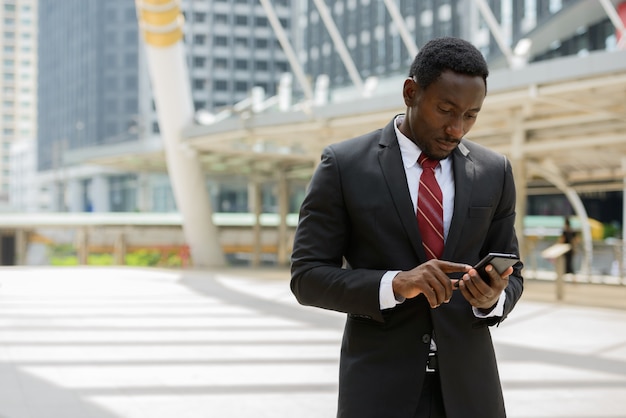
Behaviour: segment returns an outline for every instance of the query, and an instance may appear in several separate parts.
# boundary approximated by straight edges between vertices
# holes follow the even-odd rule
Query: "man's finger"
[[[439,260],[439,268],[445,273],[464,272],[468,272],[472,267],[472,266],[465,264]]]

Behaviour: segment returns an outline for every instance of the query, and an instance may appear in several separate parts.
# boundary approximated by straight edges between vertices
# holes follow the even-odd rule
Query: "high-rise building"
[[[9,201],[11,179],[10,178],[10,152],[12,144],[17,141],[26,141],[35,137],[36,133],[36,107],[37,99],[36,92],[37,70],[37,0],[0,0],[0,20],[2,24],[0,34],[0,57],[2,65],[1,69],[0,86],[2,94],[2,100],[0,124],[0,205],[6,205]]]
[[[530,62],[561,56],[614,48],[616,44],[615,29],[606,13],[598,3],[573,0],[487,0],[479,2],[472,0],[436,0],[426,1],[398,0],[394,2],[404,22],[395,22],[384,1],[366,0],[325,0],[326,9],[362,79],[372,76],[383,77],[406,73],[414,57],[410,55],[402,37],[403,25],[417,48],[433,38],[441,36],[456,36],[469,40],[481,50],[493,69],[507,64],[498,40],[512,51],[521,39],[528,38],[533,39],[534,45],[525,59]],[[345,86],[353,83],[339,52],[340,47],[333,40],[328,22],[314,0],[304,0],[306,4],[300,17],[303,47],[300,51],[300,56],[308,73],[314,78],[322,74],[328,75],[331,86]],[[496,36],[490,26],[489,21],[479,3],[489,5],[489,15],[498,26]]]
[[[40,0],[40,48],[38,166],[42,182],[50,184],[52,210],[69,211],[174,211],[175,206],[166,173],[147,172],[145,167],[135,170],[109,169],[84,165],[91,157],[111,153],[130,154],[151,149],[160,142],[158,122],[151,94],[150,83],[138,27],[134,2],[126,0],[68,0],[61,2],[54,0]],[[289,71],[287,60],[259,2],[254,0],[182,0],[181,7],[185,16],[185,43],[188,54],[189,80],[196,110],[204,109],[214,112],[243,100],[253,87],[263,87],[267,95],[275,95],[281,73]],[[274,9],[284,28],[290,32],[292,11],[288,0],[274,1]],[[246,189],[245,183],[238,183],[234,191],[225,186],[212,187],[213,195],[217,200]]]

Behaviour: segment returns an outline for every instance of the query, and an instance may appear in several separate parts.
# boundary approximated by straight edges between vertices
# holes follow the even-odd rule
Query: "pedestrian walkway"
[[[330,418],[335,415],[338,361],[343,315],[298,305],[289,291],[287,271],[230,269],[218,271],[185,271],[127,268],[39,268],[13,267],[0,269],[0,418]],[[626,310],[582,307],[523,298],[508,319],[493,331],[510,418],[593,418],[626,417]]]

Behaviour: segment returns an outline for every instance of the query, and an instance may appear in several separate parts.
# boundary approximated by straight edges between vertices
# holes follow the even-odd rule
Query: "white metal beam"
[[[486,0],[473,0],[479,9],[483,18],[487,24],[502,53],[506,57],[508,64],[511,69],[515,64],[515,58],[510,46],[506,43],[501,29]]]
[[[401,14],[394,0],[383,0],[395,26],[397,28],[400,35],[406,47],[408,52],[411,57],[415,57],[418,52],[418,48],[416,44],[414,39],[409,32],[404,19]]]
[[[322,20],[325,25],[341,59],[352,81],[359,92],[363,92],[364,85],[361,77],[347,48],[324,0],[313,0]]]
[[[610,0],[598,0],[601,4],[607,15],[617,31],[621,34],[621,38],[618,44],[618,49],[624,49],[626,46],[626,28],[615,8]]]
[[[265,11],[269,21],[279,42],[289,61],[290,65],[304,92],[305,96],[308,100],[312,100],[313,96],[313,93],[311,85],[303,70],[303,69],[279,20],[272,5],[270,0],[260,0],[260,2]]]

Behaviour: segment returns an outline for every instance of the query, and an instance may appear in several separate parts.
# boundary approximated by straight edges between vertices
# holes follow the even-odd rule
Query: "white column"
[[[220,266],[226,262],[218,238],[218,231],[212,220],[212,209],[207,189],[206,180],[197,153],[182,141],[182,130],[193,122],[194,111],[183,40],[183,21],[178,1],[148,0],[137,0],[138,16],[146,48],[146,54],[156,108],[165,151],[167,166],[175,199],[179,210],[183,217],[183,230],[190,249],[193,262],[195,266]]]
[[[83,196],[82,185],[80,179],[73,179],[67,180],[65,194],[65,200],[66,206],[69,212],[82,212],[84,208],[83,205]]]
[[[108,180],[107,176],[103,175],[98,175],[94,177],[93,176],[91,185],[90,196],[92,204],[92,208],[93,212],[110,212],[110,189]]]
[[[148,212],[152,210],[152,193],[150,177],[147,173],[139,173],[137,176],[137,207],[140,212]]]
[[[287,217],[289,210],[289,202],[288,183],[285,170],[281,169],[279,173],[278,184],[278,197],[279,217],[279,221],[277,237],[277,260],[279,265],[284,266],[289,265],[288,242],[288,234]]]
[[[261,264],[262,242],[262,231],[260,218],[262,213],[262,190],[261,185],[258,181],[252,180],[249,185],[249,206],[251,211],[254,215],[254,222],[252,230],[253,245],[253,249],[251,261],[251,265],[255,267],[259,266]]]
[[[517,192],[516,201],[516,221],[515,225],[522,261],[531,253],[527,251],[526,240],[524,233],[524,219],[526,215],[527,205],[527,180],[525,166],[524,146],[526,139],[526,131],[524,127],[524,116],[522,111],[517,111],[512,116],[513,134],[511,140],[511,160]]]

